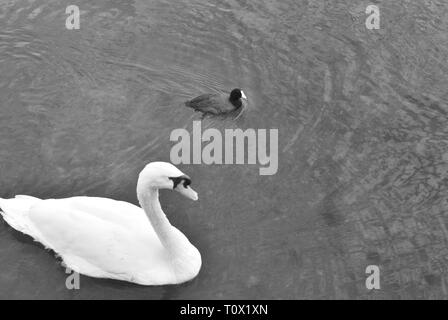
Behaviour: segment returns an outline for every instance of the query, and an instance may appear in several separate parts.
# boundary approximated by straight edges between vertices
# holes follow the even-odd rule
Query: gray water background
[[[193,178],[193,184],[201,199],[194,203],[169,191],[161,193],[161,203],[171,222],[186,234],[202,253],[203,266],[198,278],[181,286],[143,287],[122,282],[81,277],[81,290],[68,291],[65,286],[66,274],[52,253],[0,222],[0,298],[96,299],[100,298],[175,299],[258,299],[333,299],[448,298],[448,232],[447,194],[448,182],[448,107],[447,103],[448,3],[442,0],[350,1],[299,0],[149,1],[112,1],[0,0],[0,197],[27,194],[45,198],[81,195],[109,197],[136,203],[135,186],[138,173],[148,161],[169,160],[171,130],[190,127],[199,116],[181,105],[185,99],[207,92],[243,87],[250,100],[250,108],[239,120],[206,119],[203,128],[279,128],[279,172],[272,176],[260,176],[256,165],[184,165],[178,166]],[[65,29],[65,8],[72,3],[81,8],[81,29],[70,31]],[[381,290],[368,291],[365,286],[367,265],[378,265],[381,270]],[[371,3],[381,7],[381,30],[367,30],[365,9]]]

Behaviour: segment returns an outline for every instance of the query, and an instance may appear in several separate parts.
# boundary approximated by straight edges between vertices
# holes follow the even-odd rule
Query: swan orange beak
[[[174,190],[178,191],[179,193],[188,198],[194,201],[198,200],[198,195],[190,186],[184,187],[184,185],[183,184],[179,184]]]

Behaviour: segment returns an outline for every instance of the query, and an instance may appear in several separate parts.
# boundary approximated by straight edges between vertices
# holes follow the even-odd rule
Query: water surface
[[[169,192],[163,192],[161,202],[171,222],[184,232],[202,253],[203,267],[197,279],[181,286],[145,287],[113,281],[81,277],[81,290],[70,291],[65,288],[66,275],[54,256],[24,236],[0,222],[0,298],[96,299],[101,298],[174,299],[193,298],[232,299],[236,298],[327,299],[448,298],[448,234],[447,197],[448,182],[448,107],[447,103],[448,5],[444,0],[372,1],[381,8],[381,30],[367,30],[364,24],[366,1],[282,0],[167,1],[74,1],[0,0],[0,197],[27,194],[45,198],[81,195],[109,197],[136,203],[135,186],[138,173],[148,161],[169,160],[171,130],[190,127],[200,116],[182,106],[183,101],[202,93],[243,87],[252,105],[239,120],[206,119],[203,128],[279,128],[279,172],[272,176],[260,176],[256,165],[183,165],[179,168],[191,176],[201,201],[194,203]],[[81,8],[81,30],[65,30],[65,7],[75,3]],[[365,267],[373,264],[381,268],[381,291],[365,290]]]

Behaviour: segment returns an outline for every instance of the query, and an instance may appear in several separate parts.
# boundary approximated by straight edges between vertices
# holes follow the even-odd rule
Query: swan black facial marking
[[[173,181],[174,187],[173,185],[173,189],[175,189],[179,183],[182,183],[185,188],[187,188],[191,183],[191,179],[190,177],[186,175],[181,175],[183,176],[175,177],[169,177],[169,179]]]

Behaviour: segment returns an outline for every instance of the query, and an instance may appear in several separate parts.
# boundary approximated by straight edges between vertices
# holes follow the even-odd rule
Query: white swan
[[[158,189],[173,189],[193,200],[198,200],[197,193],[189,187],[191,180],[173,165],[165,162],[151,162],[140,173],[137,185],[137,197],[142,208],[129,203],[106,198],[86,197],[76,197],[61,199],[50,199],[44,200],[28,196],[17,196],[11,199],[0,199],[0,212],[7,223],[15,229],[28,235],[54,251],[62,258],[66,266],[75,271],[92,277],[117,279],[144,285],[159,285],[183,283],[195,277],[201,268],[201,255],[180,230],[171,225],[161,208],[158,198]]]

